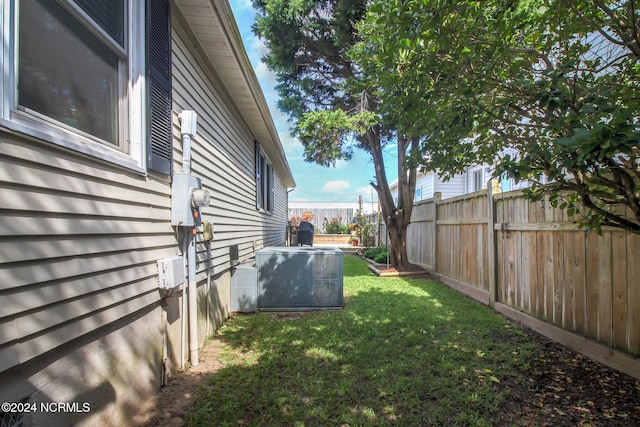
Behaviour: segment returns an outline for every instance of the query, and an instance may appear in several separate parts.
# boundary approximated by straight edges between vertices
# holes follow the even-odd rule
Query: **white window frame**
[[[473,192],[481,191],[484,187],[483,182],[483,169],[481,168],[473,171]]]
[[[19,0],[0,0],[0,16],[3,26],[2,36],[3,42],[0,48],[0,64],[3,70],[3,82],[0,86],[0,126],[14,132],[82,153],[112,163],[132,169],[141,173],[145,173],[146,145],[146,80],[144,59],[145,55],[145,1],[125,0],[126,28],[124,52],[127,56],[120,63],[121,94],[119,104],[119,137],[121,141],[118,148],[111,147],[82,131],[62,124],[43,116],[18,109],[16,93],[17,89],[18,60],[17,56]],[[58,0],[61,5],[86,24],[90,18],[70,0]]]

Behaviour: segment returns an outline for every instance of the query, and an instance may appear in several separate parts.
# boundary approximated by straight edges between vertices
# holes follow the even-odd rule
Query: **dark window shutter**
[[[148,89],[148,119],[147,168],[165,174],[171,174],[173,155],[172,125],[171,70],[171,29],[169,0],[147,0],[146,56]]]
[[[259,209],[261,208],[262,189],[261,170],[261,151],[260,144],[255,140],[255,159],[256,193],[256,208]]]

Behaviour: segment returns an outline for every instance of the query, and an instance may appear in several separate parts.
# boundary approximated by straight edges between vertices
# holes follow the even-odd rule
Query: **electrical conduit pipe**
[[[198,366],[198,342],[197,319],[197,297],[196,264],[195,227],[185,227],[186,236],[184,236],[185,241],[186,255],[183,250],[183,256],[187,256],[187,265],[188,269],[187,276],[188,284],[187,288],[188,298],[188,309],[189,349],[190,359],[192,366]],[[185,110],[178,116],[181,122],[181,133],[183,148],[183,159],[182,168],[184,173],[191,173],[191,137],[195,134],[197,117],[194,111],[189,111]]]

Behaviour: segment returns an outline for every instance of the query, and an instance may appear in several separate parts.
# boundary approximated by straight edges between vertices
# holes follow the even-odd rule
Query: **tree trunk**
[[[391,229],[388,228],[388,232],[390,244],[390,253],[391,265],[399,269],[405,268],[410,265],[406,245],[406,227],[403,229],[398,227]]]
[[[378,129],[373,128],[366,132],[370,147],[375,169],[377,182],[371,184],[377,192],[382,214],[390,241],[390,260],[392,266],[399,269],[406,268],[410,263],[408,257],[406,245],[406,234],[410,219],[416,182],[416,167],[405,169],[405,156],[409,143],[416,149],[418,142],[418,138],[408,138],[400,134],[398,136],[398,204],[396,208],[387,180]]]

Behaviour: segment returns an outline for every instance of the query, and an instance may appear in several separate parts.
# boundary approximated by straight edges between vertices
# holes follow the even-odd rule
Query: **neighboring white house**
[[[0,400],[4,402],[77,404],[74,411],[16,413],[0,412],[0,425],[81,425],[124,426],[141,403],[157,392],[164,377],[191,362],[197,362],[197,346],[228,317],[232,265],[251,257],[258,248],[286,243],[288,189],[296,186],[266,103],[244,48],[227,0],[129,0],[98,2],[87,0],[0,0],[3,42],[0,46],[3,80],[0,91]],[[172,199],[182,203],[171,187],[189,159],[191,172],[210,195],[211,203],[198,209],[190,207],[185,196],[184,217],[213,224],[213,239],[205,240],[202,227],[195,228],[195,270],[192,303],[186,283],[170,291],[159,290],[157,260],[174,259],[180,272],[188,227],[176,224]],[[190,155],[182,147],[181,126],[188,115],[178,116],[187,109],[197,112],[197,132],[192,136]],[[199,194],[198,202],[206,205],[206,196]]]
[[[486,164],[476,164],[469,167],[461,174],[456,175],[448,180],[444,181],[438,172],[429,171],[425,173],[417,172],[414,202],[433,198],[436,192],[441,193],[441,198],[445,199],[475,192],[486,189],[494,174],[494,166]],[[529,187],[531,184],[526,181],[515,182],[514,178],[500,177],[500,190],[504,192],[516,190]],[[390,184],[390,187],[396,206],[398,202],[398,197],[397,180]],[[500,155],[502,156],[509,155],[513,157],[518,155],[517,151],[513,149],[504,149]]]
[[[443,199],[454,197],[476,191],[486,188],[486,182],[489,178],[489,171],[487,167],[478,165],[468,169],[465,173],[456,175],[450,179],[445,181],[437,172],[430,171],[425,173],[417,172],[414,202],[429,199],[434,197],[435,193],[440,193]],[[397,180],[390,184],[390,189],[396,204],[398,203],[398,195]]]

